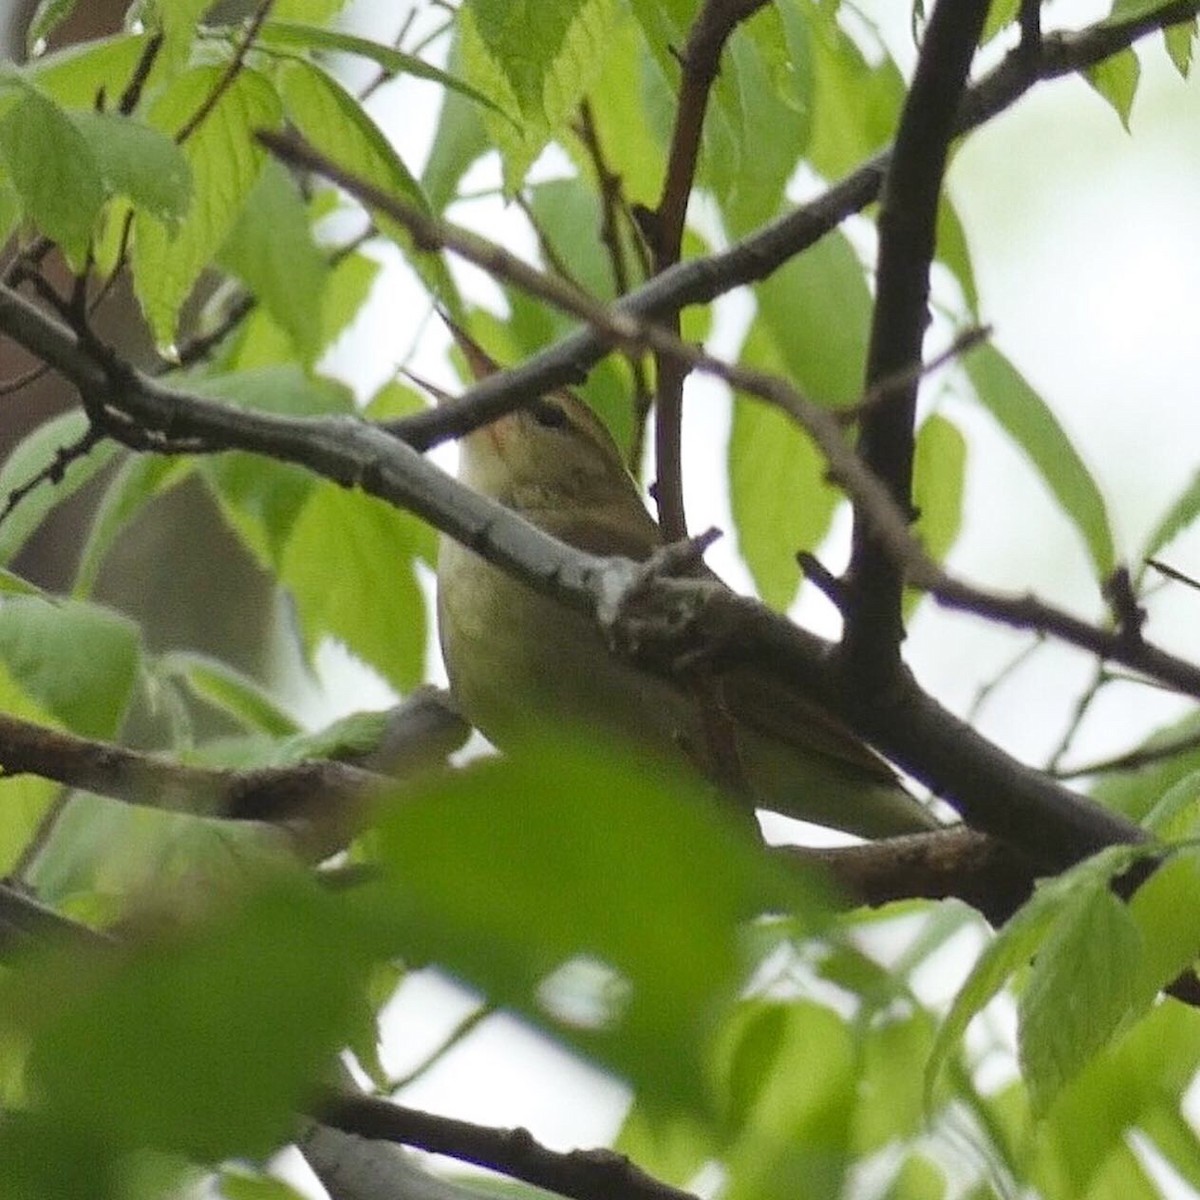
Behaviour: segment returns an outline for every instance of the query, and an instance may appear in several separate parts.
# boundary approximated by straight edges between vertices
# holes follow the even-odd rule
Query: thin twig
[[[212,89],[198,108],[175,135],[175,142],[181,145],[187,141],[212,112],[221,98],[230,87],[240,73],[253,42],[273,6],[274,0],[262,0],[247,23],[230,61]]]

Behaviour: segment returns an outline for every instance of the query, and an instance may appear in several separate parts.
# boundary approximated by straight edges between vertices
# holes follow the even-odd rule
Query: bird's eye
[[[546,399],[538,401],[530,407],[530,411],[535,420],[541,427],[549,429],[562,429],[568,425],[568,419],[564,410],[558,405]]]

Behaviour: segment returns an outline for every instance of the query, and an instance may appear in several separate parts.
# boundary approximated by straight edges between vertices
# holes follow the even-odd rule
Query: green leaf
[[[1090,894],[1127,866],[1137,853],[1129,847],[1116,847],[1099,854],[1059,876],[1039,883],[1033,895],[995,935],[979,957],[966,982],[960,989],[938,1033],[926,1067],[925,1082],[926,1097],[929,1104],[939,1076],[970,1022],[1000,990],[1011,975],[1029,962],[1046,939],[1058,915],[1079,891]]]
[[[1189,527],[1200,515],[1200,471],[1196,471],[1188,484],[1166,510],[1153,530],[1149,535],[1141,552],[1138,556],[1137,581],[1141,581],[1147,568],[1146,560],[1154,557],[1177,536]]]
[[[1169,1001],[1154,1008],[1147,1018],[1103,1049],[1065,1089],[1037,1131],[1038,1171],[1035,1180],[1041,1183],[1040,1192],[1048,1196],[1093,1196],[1092,1186],[1114,1155],[1127,1155],[1129,1134],[1163,1111],[1177,1115],[1181,1097],[1192,1084],[1200,1061],[1200,1020],[1195,1010]],[[1118,1191],[1107,1193],[1116,1200],[1126,1194]]]
[[[1106,579],[1116,564],[1113,537],[1104,500],[1097,484],[1052,411],[1015,368],[992,344],[984,344],[974,349],[965,359],[966,370],[979,399],[1015,443],[1024,451],[1056,499],[1065,516],[1076,526],[1086,545],[1099,578]]]
[[[71,730],[87,737],[110,738],[119,730],[133,689],[140,660],[141,647],[137,628],[124,617],[97,606],[74,601],[51,603],[32,597],[11,596],[0,602],[0,658],[20,687]]]
[[[295,522],[317,483],[314,477],[301,467],[269,461],[249,453],[232,453],[205,461],[199,467],[229,525],[265,570],[276,571]],[[345,387],[324,379],[307,377],[295,364],[242,371],[195,382],[191,386],[198,393],[260,409],[302,415],[346,414],[353,411],[353,398]]]
[[[261,685],[223,662],[198,653],[177,651],[163,655],[156,665],[156,673],[161,676],[180,680],[194,696],[229,716],[250,732],[260,732],[276,739],[299,734],[300,728],[294,719],[284,711]]]
[[[491,143],[480,117],[478,107],[458,92],[450,92],[444,97],[432,146],[421,176],[420,184],[433,212],[441,214],[455,197],[459,183],[469,167],[490,149]],[[452,52],[451,64],[456,64],[458,44],[456,39]]]
[[[124,34],[65,47],[31,62],[25,69],[37,87],[65,108],[77,112],[94,110],[99,95],[115,98],[123,93],[137,67],[149,39],[149,34],[128,35]],[[148,84],[156,81],[159,66],[157,62]]]
[[[214,0],[136,0],[126,15],[126,25],[131,28],[141,27],[160,32],[164,40],[158,55],[165,70],[173,73],[188,61],[200,20],[214,4]]]
[[[1129,914],[1141,936],[1142,947],[1135,994],[1147,1008],[1158,993],[1186,970],[1192,967],[1200,956],[1200,936],[1196,916],[1200,899],[1200,856],[1194,844],[1173,850],[1140,886],[1128,902]]]
[[[919,1136],[925,1125],[926,1115],[923,1100],[922,1078],[932,1047],[934,1035],[933,1019],[927,1013],[918,1010],[904,1015],[889,1014],[872,1024],[866,1033],[861,1052],[859,1103],[854,1116],[854,1143],[857,1154],[863,1156],[882,1149],[897,1139],[910,1139]]]
[[[815,169],[828,179],[838,178],[887,145],[894,135],[897,116],[906,89],[903,79],[891,56],[883,55],[878,66],[871,66],[853,38],[840,27],[833,7],[805,0],[814,74],[812,133],[806,154]]]
[[[392,76],[406,75],[430,81],[475,103],[490,108],[503,115],[487,96],[463,81],[414,55],[403,52],[392,46],[340,31],[303,23],[274,19],[264,23],[258,39],[263,45],[301,46],[316,50],[346,53],[371,60]]]
[[[295,522],[282,557],[280,577],[294,597],[305,640],[311,651],[326,637],[337,638],[402,693],[416,685],[423,678],[427,635],[425,603],[413,569],[417,558],[431,563],[434,551],[432,530],[415,518],[369,496],[324,483],[315,488]]]
[[[355,252],[344,256],[326,272],[320,303],[320,333],[316,351],[318,359],[353,321],[369,297],[380,270],[379,261],[364,254]],[[228,358],[222,365],[230,372],[246,372],[269,367],[276,368],[294,365],[295,351],[292,340],[268,312],[259,306],[248,317],[228,344]]]
[[[159,345],[169,346],[175,335],[179,312],[204,268],[211,262],[235,224],[257,180],[264,155],[252,136],[256,130],[278,128],[282,115],[279,100],[267,78],[253,70],[243,69],[221,94],[212,110],[183,146],[194,180],[193,200],[186,216],[174,231],[162,221],[142,211],[136,217],[132,260],[135,291]],[[221,68],[203,67],[184,72],[154,105],[149,116],[154,127],[175,134],[205,104],[222,78]]]
[[[0,157],[21,200],[25,219],[61,247],[75,270],[82,269],[104,198],[100,166],[90,145],[73,122],[56,104],[27,86],[14,104],[0,118]]]
[[[348,0],[277,0],[271,10],[277,21],[297,21],[323,23],[328,21],[339,13],[346,7]]]
[[[26,495],[15,508],[8,512],[0,526],[0,562],[10,561],[53,509],[73,495],[109,463],[116,451],[115,444],[103,441],[82,457],[72,457],[56,482],[46,479]],[[8,501],[15,489],[23,487],[53,464],[60,452],[78,443],[89,426],[83,411],[73,410],[44,422],[23,439],[0,467],[0,503]]]
[[[609,170],[619,178],[625,200],[651,207],[657,203],[666,133],[653,118],[651,103],[656,79],[665,92],[658,65],[653,58],[636,20],[621,12],[608,38],[609,46],[587,98],[596,128],[597,141]],[[582,172],[592,179],[595,173],[593,158],[573,137],[565,143]]]
[[[426,213],[430,207],[418,184],[385,136],[351,94],[326,72],[312,64],[298,61],[290,63],[279,74],[287,113],[305,139],[339,165]],[[456,310],[456,291],[440,256],[413,250],[411,239],[403,228],[385,216],[376,214],[379,229],[399,245],[435,296]]]
[[[629,1078],[647,1100],[671,1108],[703,1105],[705,1049],[714,1034],[714,1019],[742,983],[742,923],[762,911],[796,908],[811,923],[819,908],[814,896],[780,874],[704,795],[657,765],[592,744],[582,734],[531,748],[529,756],[486,760],[405,794],[405,802],[389,810],[378,841],[386,875],[371,899],[382,920],[390,922],[408,961],[435,962],[484,991],[488,998],[536,1021],[582,1052]]]
[[[850,245],[839,232],[827,237],[758,286],[759,315],[742,350],[741,360],[749,366],[786,375],[809,399],[834,405],[852,402],[860,395],[871,304],[862,266]],[[795,553],[815,549],[828,530],[839,494],[824,481],[825,463],[806,435],[784,414],[757,403],[737,401],[728,451],[731,501],[739,548],[766,603],[784,610],[794,598],[801,579]],[[835,310],[840,318],[831,325],[826,315]]]
[[[804,57],[797,64],[789,55],[777,6],[769,6],[762,15],[733,33],[718,75],[704,129],[705,135],[700,162],[700,180],[711,185],[731,236],[737,237],[753,230],[778,213],[786,185],[809,138],[812,109],[811,63]]]
[[[1170,25],[1163,30],[1164,42],[1168,55],[1182,79],[1189,78],[1198,26],[1197,19],[1193,17],[1191,21]]]
[[[324,343],[322,335],[323,292],[330,273],[326,260],[314,241],[304,201],[292,176],[274,160],[267,160],[218,256],[221,265],[241,278],[289,337],[297,355],[307,367],[314,363]]]
[[[1109,1042],[1123,1025],[1150,1005],[1153,995],[1139,989],[1144,939],[1124,903],[1110,892],[1107,880],[1100,879],[1076,891],[1059,914],[1035,958],[1028,986],[1019,999],[1019,1054],[1035,1113],[1044,1113],[1065,1083],[1069,1082]]]
[[[294,1129],[295,1115],[342,1043],[374,949],[340,896],[322,891],[297,872],[260,886],[238,903],[220,904],[210,919],[125,946],[120,954],[94,955],[86,965],[64,954],[9,980],[4,1010],[9,1031],[20,1020],[34,1032],[31,1073],[42,1113],[73,1129],[91,1132],[109,1155],[147,1147],[209,1161],[236,1156],[262,1156],[288,1140]]]
[[[994,37],[1003,30],[1016,19],[1020,5],[1020,0],[991,0],[987,17],[981,39],[981,45],[985,45]]]
[[[922,423],[917,436],[914,467],[914,500],[919,515],[915,529],[930,556],[936,561],[942,561],[956,541],[961,528],[967,452],[966,440],[953,421],[933,413]]]
[[[856,1040],[850,1024],[826,1006],[802,1000],[786,1004],[752,1001],[749,1006],[752,1019],[733,1046],[720,1080],[727,1093],[739,1075],[743,1081],[743,1096],[726,1121],[731,1143],[723,1156],[731,1178],[726,1194],[731,1197],[807,1195],[834,1196],[843,1194],[846,1172],[851,1164],[853,1119],[861,1081],[857,1075]],[[764,1019],[777,1025],[764,1036],[760,1027]]]
[[[531,4],[528,0],[473,0],[458,11],[463,71],[472,85],[491,100],[494,107],[483,113],[484,122],[503,159],[505,191],[511,196],[520,188],[528,169],[547,142],[563,133],[599,72],[608,48],[607,39],[616,22],[618,10],[614,0],[569,0],[552,6]]]
[[[221,1170],[218,1181],[220,1194],[228,1200],[304,1200],[304,1195],[282,1180],[267,1175],[252,1175],[244,1170],[228,1168]]]
[[[1187,748],[1186,742],[1200,734],[1200,714],[1191,713],[1183,718],[1159,729],[1138,745],[1135,749],[1154,750],[1184,741],[1186,746],[1177,753],[1148,764],[1135,771],[1115,772],[1101,777],[1091,788],[1091,795],[1102,803],[1125,814],[1135,821],[1141,821],[1161,803],[1164,807],[1157,820],[1170,825],[1172,813],[1176,811],[1177,798],[1167,801],[1172,789],[1200,770],[1200,745]]]
[[[968,241],[956,209],[948,195],[943,194],[938,207],[936,231],[937,259],[951,271],[961,290],[969,312],[974,315],[978,312],[979,300]]]
[[[113,474],[92,519],[76,572],[72,595],[75,599],[86,599],[91,595],[104,562],[114,543],[135,515],[152,499],[185,480],[194,471],[194,462],[186,457],[174,458],[135,454],[127,457]]]
[[[44,48],[46,42],[62,22],[69,18],[76,6],[77,0],[40,0],[30,20],[26,33],[26,54],[30,57],[38,57]]]
[[[191,198],[191,172],[183,151],[165,134],[132,118],[113,114],[75,112],[70,118],[91,149],[109,193],[127,197],[137,207],[171,227],[185,216]]]
[[[1112,106],[1126,131],[1130,130],[1130,115],[1140,76],[1140,64],[1132,48],[1127,48],[1103,59],[1083,72],[1084,77],[1096,92]]]
[[[37,830],[59,789],[53,782],[32,773],[10,776],[0,775],[0,805],[3,811],[3,819],[0,823],[0,873],[7,877],[18,863],[30,840]],[[23,719],[45,728],[57,725],[54,717],[17,682],[5,662],[0,657],[0,712],[9,718]],[[0,599],[0,610],[9,602]]]

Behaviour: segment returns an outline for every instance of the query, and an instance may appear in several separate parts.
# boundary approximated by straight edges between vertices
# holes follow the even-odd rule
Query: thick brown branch
[[[977,910],[994,926],[1002,925],[1031,894],[1039,870],[1035,862],[1013,846],[975,830],[960,826],[941,831],[835,848],[779,846],[771,853],[804,869],[816,866],[824,869],[852,902],[873,906],[914,898],[937,900],[958,898]]]
[[[911,89],[904,105],[883,190],[880,213],[876,295],[866,367],[866,390],[871,391],[920,362],[928,315],[929,272],[934,257],[937,209],[949,146],[955,130],[955,116],[988,9],[988,0],[938,0],[927,27]],[[888,689],[899,666],[902,623],[903,564],[880,542],[870,515],[856,510],[850,570],[844,593],[844,657],[850,686],[861,696],[875,698]],[[859,452],[872,472],[885,483],[898,507],[911,512],[917,381],[890,385],[887,402],[876,405],[862,416]]]

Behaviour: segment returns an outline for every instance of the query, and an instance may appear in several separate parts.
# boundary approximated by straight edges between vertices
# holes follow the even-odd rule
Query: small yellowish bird
[[[559,732],[622,743],[728,782],[731,756],[738,776],[738,790],[758,807],[864,837],[883,837],[938,828],[939,823],[923,804],[903,788],[889,765],[839,723],[774,683],[741,670],[712,676],[701,690],[644,671],[610,653],[593,621],[520,583],[452,539],[441,538],[438,567],[438,612],[440,641],[453,695],[464,716],[502,750]],[[516,512],[552,536],[591,554],[645,560],[664,543],[608,430],[579,398],[556,392],[468,434],[460,443],[459,481]],[[475,371],[482,374],[495,367],[461,330],[451,329]],[[714,730],[725,745],[714,749]]]

